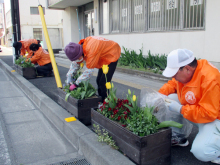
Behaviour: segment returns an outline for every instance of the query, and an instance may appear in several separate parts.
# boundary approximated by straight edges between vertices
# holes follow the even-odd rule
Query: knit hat
[[[167,66],[163,72],[163,75],[166,77],[173,77],[178,71],[180,67],[185,66],[191,63],[195,58],[192,51],[185,49],[178,49],[174,50],[168,54],[167,61]]]
[[[65,48],[64,50],[66,55],[69,59],[70,61],[74,61],[77,60],[81,55],[82,57],[83,51],[82,46],[79,44],[72,42],[70,42]]]

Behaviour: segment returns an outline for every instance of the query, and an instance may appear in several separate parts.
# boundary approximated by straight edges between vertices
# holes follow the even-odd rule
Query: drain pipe
[[[78,22],[79,34],[79,40],[81,40],[81,37],[80,26],[78,14],[78,10],[76,8]]]

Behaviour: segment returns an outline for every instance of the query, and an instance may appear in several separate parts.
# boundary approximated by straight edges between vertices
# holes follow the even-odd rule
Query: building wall
[[[21,39],[28,39],[33,38],[33,28],[42,28],[42,24],[41,20],[40,15],[31,15],[30,12],[30,7],[38,7],[39,3],[39,1],[37,0],[19,0],[20,19],[21,31]],[[62,49],[63,45],[62,40],[63,35],[60,32],[63,26],[63,11],[61,10],[51,10],[47,9],[46,2],[47,1],[40,1],[40,2],[43,8],[44,6],[45,8],[45,16],[44,14],[46,24],[47,26],[51,44],[53,49]],[[47,48],[45,39],[43,36],[43,46],[46,50]],[[43,28],[42,31],[43,33]]]
[[[76,9],[78,8],[74,7],[68,7],[64,10],[63,17],[63,24],[64,40],[64,47],[70,42],[74,42],[78,43],[79,41],[79,34],[78,25],[77,14]]]
[[[143,45],[143,54],[146,55],[149,50],[154,54],[162,54],[166,53],[167,54],[171,51],[175,49],[182,48],[186,48],[192,50],[197,58],[207,59],[219,68],[220,59],[218,53],[220,50],[220,22],[218,21],[220,16],[220,11],[217,6],[220,6],[220,0],[214,0],[210,1],[206,0],[206,5],[205,30],[197,31],[199,30],[193,31],[184,31],[162,32],[135,33],[125,34],[114,34],[104,35],[100,34],[100,36],[113,40],[119,43],[121,47],[124,46],[124,47],[138,51]],[[98,6],[98,0],[94,0],[95,6]],[[96,27],[96,33],[98,29],[99,31],[98,25]]]

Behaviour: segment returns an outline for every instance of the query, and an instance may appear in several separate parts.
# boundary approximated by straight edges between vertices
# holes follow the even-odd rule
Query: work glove
[[[72,91],[73,90],[77,88],[79,86],[75,84],[72,84],[69,89],[70,90]]]
[[[175,101],[170,99],[165,99],[165,104],[168,106],[169,110],[175,112],[180,113],[180,111],[182,107],[182,105]]]

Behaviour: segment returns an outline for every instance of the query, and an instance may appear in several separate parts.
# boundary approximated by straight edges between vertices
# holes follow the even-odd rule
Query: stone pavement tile
[[[6,73],[2,71],[2,69],[0,69],[0,81],[8,81],[9,80],[8,76],[5,74]]]
[[[11,163],[10,156],[9,156],[7,144],[4,136],[1,124],[1,121],[0,124],[0,164],[3,165],[11,165]]]
[[[31,115],[29,111],[17,112],[10,117],[13,117],[16,115],[21,116],[29,115],[33,119],[35,115],[35,120],[30,121],[21,118],[16,121],[18,122],[8,122],[10,118],[6,113],[5,118],[8,124],[6,126],[10,139],[12,147],[15,152],[15,156],[18,164],[26,164],[55,157],[72,153],[77,152],[72,146],[49,122],[45,120],[44,116],[38,111],[34,110]]]
[[[0,95],[0,99],[3,98],[5,98],[13,96],[13,97],[20,96],[24,96],[23,92],[18,88],[14,85],[12,81],[9,81],[5,82],[7,81],[3,82],[5,81],[0,81],[0,92],[1,90]]]
[[[23,97],[18,97],[4,98],[0,98],[0,103],[1,107],[0,108],[3,114],[6,113],[8,113],[20,111],[24,111],[28,110],[35,109],[33,105],[30,101],[30,100],[25,97],[21,96]]]

